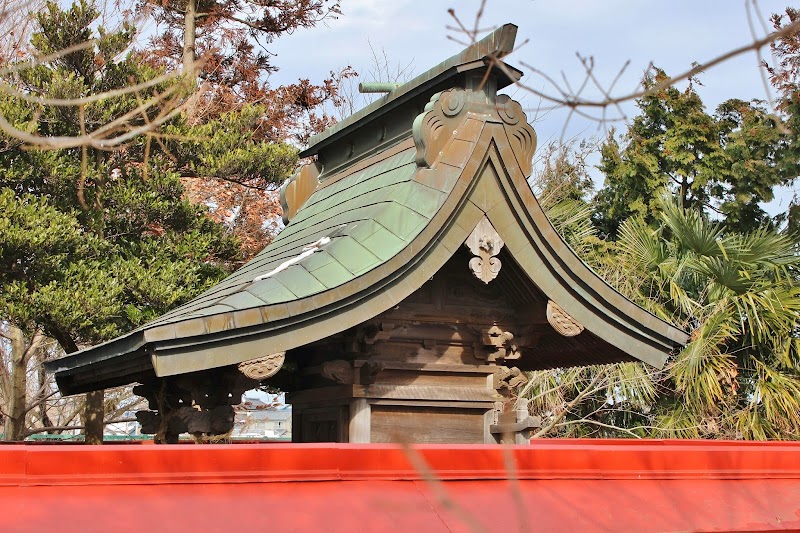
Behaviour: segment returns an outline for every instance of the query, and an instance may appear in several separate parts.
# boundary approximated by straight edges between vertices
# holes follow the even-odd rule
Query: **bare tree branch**
[[[620,96],[610,97],[600,100],[593,100],[581,98],[579,94],[570,94],[566,97],[562,96],[558,97],[540,91],[528,85],[517,82],[519,86],[537,96],[560,106],[573,107],[606,107],[628,101],[634,100],[650,94],[656,93],[669,87],[680,81],[688,79],[706,70],[747,52],[755,52],[777,40],[800,30],[800,19],[780,29],[750,43],[728,51],[704,63],[699,64],[677,75],[666,79],[647,88],[643,88]],[[510,71],[502,60],[495,58],[492,64],[508,75],[512,75]],[[522,66],[535,70],[535,68],[521,61]]]
[[[613,89],[631,62],[626,62],[607,89],[594,77],[594,60],[577,55],[585,71],[584,77],[577,91],[572,89],[570,82],[565,75],[563,83],[559,83],[546,73],[523,61],[519,63],[534,74],[541,77],[554,88],[557,94],[535,88],[530,83],[516,82],[517,86],[544,101],[552,103],[552,108],[539,108],[544,111],[565,107],[570,110],[564,126],[564,131],[573,114],[601,123],[613,120],[626,120],[626,116],[620,105],[663,90],[681,81],[687,80],[704,71],[740,55],[750,52],[755,52],[761,61],[761,48],[800,30],[800,20],[795,21],[776,31],[769,32],[759,39],[756,34],[750,8],[747,12],[751,30],[752,42],[730,50],[703,63],[696,64],[691,68],[681,73],[648,86],[641,81],[634,91],[617,96],[613,96]],[[482,2],[476,14],[475,23],[471,30],[459,18],[453,9],[447,10],[455,22],[455,26],[446,26],[449,30],[465,36],[469,44],[477,43],[479,23],[486,2]],[[513,80],[513,75],[502,58],[490,57],[490,68],[498,68]],[[589,99],[582,96],[589,79],[602,94],[602,99]],[[602,108],[602,114],[599,118],[585,113],[582,108]],[[606,115],[606,108],[615,106],[620,113],[619,117],[609,119]],[[768,84],[762,71],[767,100],[774,111]],[[756,0],[745,0],[747,5],[751,2],[753,11],[759,12]],[[448,38],[457,42],[461,41],[449,35]],[[645,72],[652,70],[652,63]],[[510,55],[517,51],[518,46]]]
[[[530,438],[540,438],[548,433],[559,423],[565,418],[568,413],[586,397],[600,389],[595,387],[602,377],[603,378],[607,373],[609,367],[604,367],[598,372],[587,386],[572,400],[566,405],[564,409],[547,424]]]
[[[556,424],[556,427],[562,427],[572,425],[585,423],[611,429],[629,434],[638,439],[643,438],[632,431],[635,429],[661,429],[653,426],[639,426],[630,429],[604,423],[588,418],[582,418],[578,420],[567,421]]]
[[[45,432],[54,431],[59,431],[78,430],[85,429],[85,425],[67,425],[65,426],[53,426],[33,429],[25,431],[25,437]],[[106,425],[117,423],[132,422],[138,421],[134,418],[121,418],[117,419],[107,420],[102,423]]]

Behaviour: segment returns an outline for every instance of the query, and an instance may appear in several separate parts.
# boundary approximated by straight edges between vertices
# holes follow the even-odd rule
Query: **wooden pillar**
[[[357,398],[350,401],[349,432],[349,443],[369,443],[371,440],[371,433],[370,429],[371,423],[371,409],[365,398]]]
[[[520,425],[520,429],[515,434],[515,444],[530,444],[531,428],[540,425],[537,419],[535,424],[531,419],[528,404],[529,406],[529,400],[524,398],[518,398],[515,411],[516,417],[516,422]]]

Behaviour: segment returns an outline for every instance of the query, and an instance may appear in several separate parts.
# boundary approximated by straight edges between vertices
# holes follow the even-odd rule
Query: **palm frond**
[[[683,247],[697,255],[709,257],[725,255],[725,250],[719,245],[723,234],[723,227],[719,224],[710,221],[699,211],[682,209],[672,197],[661,196],[659,200],[660,214],[662,220],[671,231],[675,239],[681,243]]]
[[[590,205],[583,201],[571,199],[564,199],[550,206],[544,211],[557,231],[577,254],[584,259],[591,251],[591,239],[595,237],[596,231],[591,221],[592,210]]]
[[[654,369],[646,368],[642,363],[620,363],[609,368],[605,395],[608,402],[618,404],[627,403],[638,408],[649,408],[655,401],[657,397],[657,388],[653,378]]]
[[[771,368],[759,360],[753,360],[756,369],[755,384],[750,402],[754,406],[758,406],[763,412],[764,417],[772,427],[780,428],[782,432],[800,436],[800,376]]]
[[[677,392],[681,394],[687,403],[705,411],[713,411],[728,395],[738,371],[735,359],[729,354],[722,351],[723,347],[740,333],[736,318],[730,314],[721,310],[712,314],[704,320],[699,328],[693,332],[691,342],[678,355],[669,368],[669,372],[675,382]]]
[[[632,270],[632,274],[652,272],[658,272],[662,264],[668,260],[668,252],[666,244],[660,239],[659,230],[655,230],[647,225],[642,217],[632,217],[625,221],[619,228],[617,246],[620,262]]]
[[[655,420],[655,435],[664,438],[691,438],[695,439],[703,437],[702,424],[702,418],[695,412],[681,404],[672,404],[669,409],[664,410],[656,415]]]
[[[750,440],[766,440],[773,438],[777,435],[775,430],[761,412],[755,409],[742,409],[733,413],[731,417],[731,425],[733,426],[735,433],[734,437]]]
[[[770,343],[775,336],[789,336],[797,327],[800,310],[800,286],[770,286],[757,291],[749,291],[730,299],[731,308],[736,311],[743,328],[751,337],[753,342],[760,343]]]

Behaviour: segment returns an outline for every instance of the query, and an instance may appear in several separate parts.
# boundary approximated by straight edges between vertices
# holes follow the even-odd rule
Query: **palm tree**
[[[800,340],[798,333],[800,299],[798,243],[790,236],[764,228],[746,233],[725,233],[722,227],[697,211],[684,209],[670,199],[662,198],[656,227],[635,216],[622,224],[617,242],[606,243],[602,255],[585,256],[602,275],[626,295],[659,316],[692,331],[691,344],[671,358],[663,372],[632,363],[610,366],[534,373],[525,392],[533,397],[532,406],[545,416],[545,434],[576,435],[770,439],[800,439]]]

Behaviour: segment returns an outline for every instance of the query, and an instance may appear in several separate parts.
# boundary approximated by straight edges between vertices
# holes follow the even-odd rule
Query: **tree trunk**
[[[84,439],[87,444],[102,444],[103,440],[104,424],[104,390],[99,390],[85,394],[86,398],[83,415],[84,427]],[[56,339],[67,354],[73,353],[78,351],[78,347],[74,340],[66,333],[55,327],[51,327],[52,336]]]
[[[683,209],[687,209],[690,207],[689,200],[689,185],[686,177],[683,177],[681,184],[680,192],[681,198],[681,205]]]
[[[12,359],[12,388],[10,398],[9,411],[4,430],[4,439],[10,441],[20,441],[24,439],[25,433],[26,404],[27,396],[27,361],[24,337],[22,331],[16,327],[9,324],[9,335],[11,339]]]
[[[184,75],[190,78],[195,78],[196,42],[196,28],[197,0],[187,0],[184,21],[184,35],[183,58],[183,69]]]
[[[40,348],[40,359],[37,364],[38,368],[38,375],[40,395],[39,413],[42,427],[50,427],[54,425],[48,415],[46,396],[46,389],[47,377],[44,369],[45,355],[46,351]],[[53,431],[48,431],[47,434],[53,434]]]
[[[88,444],[98,445],[103,443],[104,423],[104,390],[98,390],[86,394],[86,400],[83,418],[84,418],[84,427],[85,443]]]

